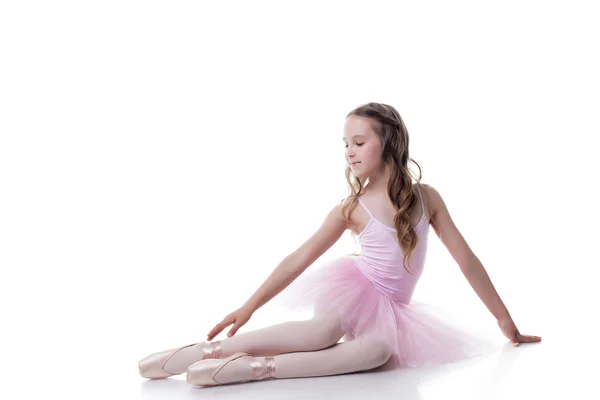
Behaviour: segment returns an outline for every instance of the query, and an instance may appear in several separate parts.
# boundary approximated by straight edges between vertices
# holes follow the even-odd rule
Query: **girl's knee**
[[[380,339],[374,338],[364,338],[363,342],[364,356],[369,367],[370,368],[375,368],[384,364],[387,362],[393,353],[391,346],[384,341]]]
[[[337,343],[344,335],[340,318],[336,313],[329,313],[314,317],[313,322],[316,327],[315,329],[324,341],[329,345],[333,345]]]

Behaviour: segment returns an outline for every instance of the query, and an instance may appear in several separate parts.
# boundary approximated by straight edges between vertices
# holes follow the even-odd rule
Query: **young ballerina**
[[[541,337],[524,335],[520,333],[480,262],[456,227],[438,191],[430,185],[412,182],[408,169],[409,137],[401,116],[393,106],[368,102],[347,114],[343,137],[347,167],[345,173],[351,194],[332,209],[314,235],[281,262],[267,279],[242,307],[230,313],[208,333],[206,341],[152,354],[139,362],[139,373],[146,378],[163,378],[187,372],[187,383],[202,386],[278,378],[322,376],[350,373],[379,367],[392,358],[399,367],[410,367],[461,360],[485,354],[492,349],[490,343],[454,325],[432,307],[411,299],[425,262],[430,223],[475,291],[496,319],[501,332],[514,344],[541,341]],[[312,308],[315,317],[306,321],[291,321],[234,336],[256,311],[284,290],[273,302],[291,308]],[[309,273],[302,273],[339,239],[347,228],[359,238],[362,254],[342,256]],[[211,342],[213,338],[232,324],[227,339]]]

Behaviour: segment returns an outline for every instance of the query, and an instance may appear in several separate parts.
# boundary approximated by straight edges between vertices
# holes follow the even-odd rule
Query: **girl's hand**
[[[514,322],[510,316],[506,318],[500,319],[497,321],[500,328],[505,336],[512,342],[513,346],[519,346],[520,343],[531,342],[541,342],[541,337],[537,336],[521,335],[518,330]]]
[[[241,326],[242,326],[249,320],[253,313],[250,309],[245,307],[242,307],[234,311],[229,314],[209,332],[207,336],[207,340],[210,341],[224,329],[233,323],[235,325],[229,330],[228,336],[233,336]]]

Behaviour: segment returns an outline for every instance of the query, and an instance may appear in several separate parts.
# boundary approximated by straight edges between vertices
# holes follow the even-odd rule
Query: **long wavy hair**
[[[394,218],[394,226],[397,231],[397,238],[403,253],[403,266],[411,274],[404,261],[409,260],[419,243],[419,239],[412,225],[410,213],[419,201],[415,185],[420,185],[420,191],[422,195],[426,195],[423,187],[420,182],[422,174],[420,165],[409,156],[409,134],[399,113],[393,106],[380,103],[371,102],[356,108],[347,114],[346,118],[353,116],[366,117],[370,119],[372,128],[379,138],[382,144],[382,161],[390,167],[390,175],[387,190],[388,196],[397,211]],[[345,175],[349,188],[349,195],[345,200],[350,200],[342,206],[342,212],[346,221],[350,223],[349,215],[358,203],[358,197],[364,190],[368,177],[355,177],[352,173],[351,169],[348,165],[345,170]],[[419,169],[419,176],[416,183],[412,183],[412,174],[408,167],[409,160],[415,163]]]

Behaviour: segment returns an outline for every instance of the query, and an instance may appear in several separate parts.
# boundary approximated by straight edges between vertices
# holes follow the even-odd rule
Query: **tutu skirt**
[[[343,341],[349,341],[364,335],[372,335],[388,344],[393,350],[393,356],[400,367],[415,367],[457,361],[490,354],[494,349],[494,345],[485,339],[461,328],[445,317],[444,313],[425,303],[412,301],[408,304],[392,300],[379,291],[354,263],[355,256],[344,256],[327,262],[321,267],[303,274],[299,277],[273,300],[275,304],[285,309],[296,310],[312,310],[315,316],[332,311],[337,312],[344,332]]]

